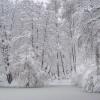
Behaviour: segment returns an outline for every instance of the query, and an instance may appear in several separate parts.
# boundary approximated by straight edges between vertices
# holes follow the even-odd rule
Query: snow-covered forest
[[[40,2],[35,0],[0,0],[0,86],[3,87],[42,87],[50,85],[65,84],[73,84],[79,87],[82,87],[84,91],[93,92],[100,92],[100,0],[48,0],[44,2]]]

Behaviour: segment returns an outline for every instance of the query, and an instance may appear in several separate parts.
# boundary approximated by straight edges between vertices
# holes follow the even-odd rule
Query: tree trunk
[[[72,67],[74,72],[76,72],[76,50],[74,42],[72,45]]]
[[[32,22],[32,28],[31,39],[32,47],[34,51],[34,39],[33,30],[34,28],[33,23],[33,19]]]
[[[97,71],[97,75],[99,75],[100,74],[99,70],[100,72],[100,48],[99,50],[100,45],[99,47],[100,44],[98,43],[96,47],[96,61]]]
[[[45,45],[47,37],[47,30],[48,20],[46,20],[46,25],[44,29],[44,35],[43,44],[42,57],[41,68],[45,67],[44,66],[44,61],[45,49]],[[47,17],[47,19],[48,19],[48,18]]]
[[[12,81],[13,80],[11,72],[10,71],[7,75],[7,80],[10,85]]]
[[[60,73],[59,66],[59,55],[57,51],[57,71],[58,79],[60,77]]]
[[[44,49],[43,47],[42,55],[42,59],[41,66],[41,70],[44,66]]]
[[[74,24],[73,19],[74,18],[70,17],[69,22],[70,35],[71,41],[71,58],[70,56],[71,60],[71,71],[72,71],[76,72],[76,47],[74,39],[74,31],[73,27],[74,29]]]
[[[62,53],[60,52],[61,61],[63,73],[65,75],[64,63],[63,60]]]

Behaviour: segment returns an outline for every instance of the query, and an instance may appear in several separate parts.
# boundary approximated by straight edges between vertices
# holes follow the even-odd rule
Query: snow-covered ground
[[[1,88],[0,91],[0,100],[100,100],[100,94],[90,93],[86,93],[81,90],[81,89],[71,86],[60,86],[58,87],[42,88],[36,88],[32,89],[34,88],[27,89],[19,88],[20,89],[8,88],[9,89],[5,88]]]
[[[69,79],[57,80],[58,79],[51,81],[50,80],[48,84],[51,86],[63,86],[68,85],[66,86],[70,85],[73,85],[72,81]]]

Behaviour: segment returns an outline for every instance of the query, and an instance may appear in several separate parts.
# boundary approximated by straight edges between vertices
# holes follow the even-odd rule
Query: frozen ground
[[[57,87],[43,88],[37,88],[31,89],[33,88],[28,89],[24,89],[20,88],[18,89],[10,88],[6,89],[8,88],[1,88],[0,91],[0,100],[100,100],[100,94],[90,93],[86,93],[82,92],[82,90],[78,88],[71,86],[55,86]]]
[[[72,81],[69,79],[65,80],[67,79],[63,80],[57,80],[49,81],[48,85],[49,84],[51,86],[58,86],[69,85],[73,85]]]

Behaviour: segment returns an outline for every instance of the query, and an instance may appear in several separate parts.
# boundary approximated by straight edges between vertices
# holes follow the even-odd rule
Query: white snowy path
[[[72,81],[70,79],[68,80],[64,79],[66,80],[57,80],[49,81],[48,85],[49,84],[51,86],[58,86],[69,85],[73,85]]]
[[[100,94],[94,94],[96,93],[89,94],[91,93],[86,93],[82,92],[82,90],[78,88],[71,86],[56,86],[56,87],[40,88],[25,89],[19,88],[15,89],[13,88],[9,89],[11,88],[6,89],[8,88],[1,88],[0,91],[0,100],[100,100]]]

